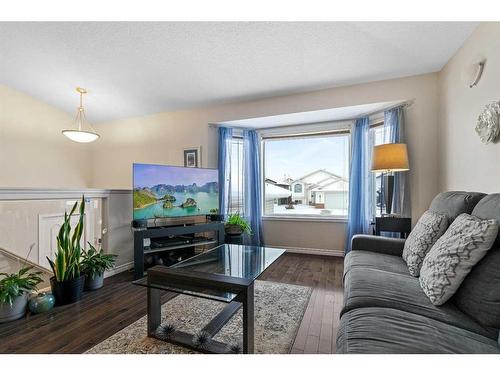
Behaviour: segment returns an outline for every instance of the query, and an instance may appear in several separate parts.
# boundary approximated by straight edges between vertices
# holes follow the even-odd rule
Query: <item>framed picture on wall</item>
[[[184,149],[184,166],[194,168],[201,167],[201,147],[195,147],[197,148],[192,148]]]

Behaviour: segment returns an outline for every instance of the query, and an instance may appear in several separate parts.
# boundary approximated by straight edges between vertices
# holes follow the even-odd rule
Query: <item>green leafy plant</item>
[[[78,278],[81,274],[80,266],[81,260],[81,247],[80,243],[83,232],[84,226],[85,198],[82,196],[79,213],[80,215],[79,220],[72,233],[70,221],[73,214],[76,210],[78,206],[78,200],[74,205],[69,215],[65,212],[63,225],[61,227],[57,237],[57,249],[55,261],[53,261],[47,257],[47,259],[51,267],[55,277],[58,282],[61,282]]]
[[[218,210],[217,208],[213,208],[209,210],[210,214],[218,214]]]
[[[0,280],[0,303],[8,303],[11,307],[14,300],[25,293],[29,293],[37,290],[37,285],[43,281],[41,277],[42,273],[41,271],[33,272],[29,272],[34,267],[30,266],[22,267],[17,273],[8,274],[6,273],[0,273],[0,276],[5,277]]]
[[[252,234],[252,231],[248,221],[247,221],[237,213],[235,214],[230,214],[226,221],[225,225],[234,225],[240,227],[242,231],[250,235]]]
[[[113,267],[115,263],[115,258],[118,256],[114,254],[105,254],[103,250],[104,249],[98,250],[93,246],[89,242],[89,251],[83,251],[81,266],[81,271],[89,277],[94,278],[99,275],[103,274],[103,272]]]

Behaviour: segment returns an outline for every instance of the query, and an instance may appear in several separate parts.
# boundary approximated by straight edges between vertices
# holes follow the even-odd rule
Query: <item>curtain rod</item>
[[[273,127],[259,128],[258,129],[249,127],[232,127],[236,129],[247,130],[266,130],[278,128],[282,128],[295,126],[312,125],[319,124],[334,123],[354,121],[360,118],[365,117],[369,117],[379,113],[383,113],[384,112],[398,107],[402,107],[407,108],[414,104],[415,99],[411,99],[385,108],[377,110],[364,115],[353,118],[344,119],[340,120],[324,121],[309,123],[304,123],[289,125],[277,126]],[[225,126],[223,124],[217,123],[208,123],[209,128],[217,128]]]

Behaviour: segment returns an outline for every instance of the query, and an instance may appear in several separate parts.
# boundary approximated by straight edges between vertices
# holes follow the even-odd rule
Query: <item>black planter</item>
[[[100,274],[93,276],[95,277],[91,277],[87,275],[85,277],[85,290],[91,291],[94,290],[100,289],[103,285],[104,273]]]
[[[224,221],[224,217],[223,215],[215,214],[208,214],[210,215],[206,215],[206,217],[207,221],[214,222],[220,222]]]
[[[55,277],[52,277],[50,280],[52,292],[56,300],[56,305],[64,305],[75,302],[79,301],[82,297],[85,283],[85,275],[81,275],[80,277],[74,279],[61,282],[56,281]]]

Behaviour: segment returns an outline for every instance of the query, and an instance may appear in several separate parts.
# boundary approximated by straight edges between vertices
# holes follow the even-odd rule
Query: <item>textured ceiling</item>
[[[280,23],[276,22],[256,23],[241,22],[237,23],[107,22],[68,23],[0,23],[0,82],[69,112],[73,112],[77,104],[76,86],[86,87],[89,91],[86,103],[89,119],[96,122],[219,103],[252,99],[438,71],[457,50],[476,27],[478,23],[424,22],[380,22]]]

